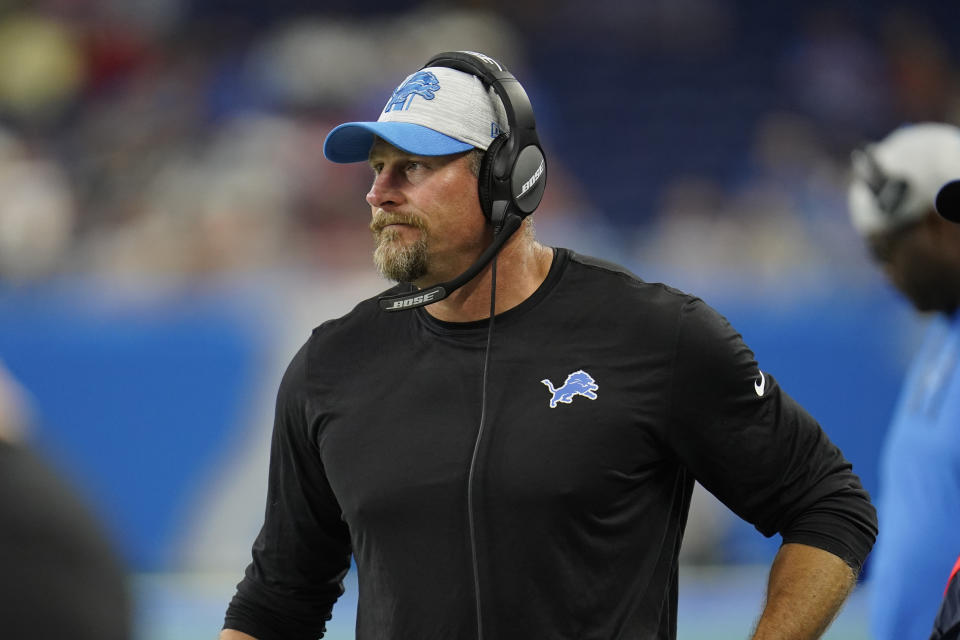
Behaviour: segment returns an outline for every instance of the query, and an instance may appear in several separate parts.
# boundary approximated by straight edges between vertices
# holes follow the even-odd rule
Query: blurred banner
[[[0,356],[31,396],[35,417],[34,441],[61,464],[94,500],[135,568],[140,571],[191,569],[239,570],[245,563],[263,511],[272,404],[285,364],[316,323],[348,311],[354,290],[372,294],[381,283],[361,279],[356,287],[338,287],[333,283],[293,287],[155,295],[147,299],[120,300],[96,291],[91,285],[9,290],[0,295]],[[871,293],[837,290],[777,307],[764,300],[713,299],[709,302],[729,318],[755,352],[762,369],[775,375],[786,390],[808,408],[849,458],[869,491],[876,492],[878,453],[896,395],[917,321],[884,289]],[[724,536],[711,538],[713,562],[755,562],[767,559],[773,549],[757,533],[742,531],[735,522]]]

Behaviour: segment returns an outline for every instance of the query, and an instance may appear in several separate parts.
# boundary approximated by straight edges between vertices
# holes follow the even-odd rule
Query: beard
[[[381,212],[374,219],[370,226],[374,236],[376,246],[373,256],[376,268],[384,278],[398,282],[414,282],[427,274],[427,232],[425,226],[418,218],[396,214],[385,214]],[[413,226],[420,230],[420,237],[410,245],[402,243],[400,233],[394,229],[383,229],[394,222]]]

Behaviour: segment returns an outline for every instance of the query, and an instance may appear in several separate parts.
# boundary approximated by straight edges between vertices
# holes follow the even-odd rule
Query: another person
[[[960,319],[956,314],[960,298],[960,227],[938,216],[933,203],[941,185],[960,174],[960,129],[946,124],[924,123],[898,128],[881,141],[854,152],[852,180],[849,189],[849,209],[853,225],[865,239],[872,254],[888,278],[918,311],[932,313],[926,337],[910,365],[882,451],[878,508],[881,531],[870,563],[870,626],[875,640],[898,640],[928,637],[949,569],[960,552],[960,349]]]
[[[520,221],[536,207],[546,177],[529,104],[517,82],[486,56],[461,52],[439,56],[399,85],[376,122],[348,123],[331,131],[324,152],[334,162],[368,162],[374,174],[368,195],[379,271],[400,285],[317,327],[287,369],[278,395],[265,523],[253,547],[253,561],[228,608],[222,640],[321,637],[353,556],[358,573],[357,639],[444,639],[675,638],[677,620],[678,556],[695,479],[767,536],[781,533],[784,542],[772,565],[767,598],[754,638],[815,639],[826,629],[849,593],[876,534],[875,512],[851,467],[814,420],[764,371],[728,321],[697,298],[661,284],[647,283],[617,265],[537,242],[529,222]],[[497,259],[472,277],[471,268],[492,244],[507,239]]]
[[[934,625],[933,631],[928,640],[960,640],[960,576],[960,558],[958,558],[949,578]]]
[[[22,441],[25,413],[18,387],[6,370],[0,365],[0,568],[0,636],[6,640],[30,640],[60,638],[83,640],[127,640],[132,637],[132,602],[125,568],[103,528],[86,503],[52,466]]]

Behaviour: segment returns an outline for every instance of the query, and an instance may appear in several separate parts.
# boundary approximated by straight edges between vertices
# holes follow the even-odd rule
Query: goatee
[[[376,245],[373,256],[376,268],[384,278],[398,282],[414,282],[427,274],[427,232],[422,222],[417,218],[395,214],[381,214],[375,217],[370,226]],[[403,224],[413,226],[420,230],[420,237],[410,245],[402,243],[401,234],[397,229],[384,229],[390,224]]]

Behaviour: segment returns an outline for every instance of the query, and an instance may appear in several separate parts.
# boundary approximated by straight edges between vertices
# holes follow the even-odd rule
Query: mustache
[[[380,233],[384,227],[393,224],[401,224],[413,226],[425,232],[426,228],[424,223],[419,217],[395,212],[389,213],[380,210],[374,216],[370,224],[370,229],[375,235]]]

